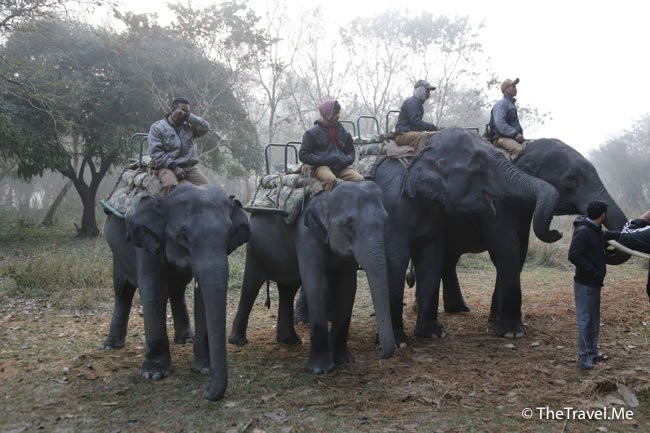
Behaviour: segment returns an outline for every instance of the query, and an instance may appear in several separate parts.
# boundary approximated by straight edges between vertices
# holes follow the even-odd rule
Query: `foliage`
[[[619,136],[610,140],[589,155],[608,189],[615,199],[624,209],[628,209],[634,212],[640,212],[650,208],[650,173],[647,169],[650,165],[650,114],[647,114],[635,123],[632,128],[624,132]]]

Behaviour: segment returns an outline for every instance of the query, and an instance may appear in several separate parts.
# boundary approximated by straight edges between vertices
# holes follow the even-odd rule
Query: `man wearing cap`
[[[494,105],[491,112],[490,127],[492,131],[492,138],[496,139],[495,146],[503,149],[510,155],[510,159],[515,159],[522,149],[525,141],[523,135],[523,131],[518,118],[517,109],[515,105],[517,92],[517,84],[521,81],[518,78],[514,79],[506,79],[501,85],[501,90],[503,94],[503,98]]]
[[[422,120],[424,112],[424,103],[429,98],[432,91],[437,89],[424,80],[418,80],[415,84],[414,94],[403,102],[395,129],[396,138],[395,141],[399,146],[413,146],[417,152],[422,149],[425,145],[432,132],[438,129],[434,124]]]
[[[299,154],[300,161],[313,168],[315,176],[323,185],[324,189],[329,190],[335,187],[338,180],[361,182],[365,178],[351,167],[355,159],[355,151],[352,137],[339,121],[341,107],[338,101],[325,101],[319,106],[320,119],[316,121],[314,126],[304,133]]]

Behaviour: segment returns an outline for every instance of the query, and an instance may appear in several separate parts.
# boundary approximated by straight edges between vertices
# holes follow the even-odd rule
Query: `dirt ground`
[[[0,313],[0,432],[249,432],[593,432],[650,431],[650,349],[648,326],[650,307],[644,290],[646,271],[636,259],[617,267],[610,267],[602,299],[601,350],[609,359],[592,372],[580,372],[576,362],[576,335],[571,269],[526,266],[523,275],[525,321],[529,331],[525,338],[509,340],[492,336],[487,320],[495,271],[483,256],[468,261],[458,274],[472,312],[455,315],[440,313],[440,320],[449,328],[447,338],[436,340],[411,339],[408,348],[398,350],[392,359],[379,360],[373,348],[374,322],[369,294],[362,276],[351,327],[350,346],[357,363],[337,368],[332,375],[312,376],[303,371],[308,355],[308,328],[297,327],[305,344],[293,346],[276,345],[274,328],[277,296],[273,289],[271,310],[263,308],[264,297],[261,292],[250,320],[247,347],[228,346],[229,386],[224,400],[209,403],[200,396],[208,378],[190,372],[191,346],[172,345],[173,375],[153,384],[138,377],[143,354],[143,322],[135,307],[132,315],[125,349],[106,352],[98,349],[107,332],[112,306],[109,286],[105,299],[91,310],[75,310],[52,304],[49,299],[3,296]],[[601,421],[540,419],[537,407],[588,409],[623,407],[632,411],[631,420]],[[415,291],[407,290],[406,322],[410,336],[416,316],[411,308]],[[239,292],[236,288],[229,293],[228,328],[236,309]],[[634,407],[626,388],[636,395],[640,406]],[[521,415],[524,408],[532,409],[532,420]]]

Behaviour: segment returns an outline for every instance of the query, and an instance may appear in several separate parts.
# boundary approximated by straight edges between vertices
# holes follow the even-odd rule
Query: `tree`
[[[50,20],[37,23],[17,36],[11,35],[1,53],[5,61],[0,67],[0,75],[11,78],[3,83],[3,99],[0,103],[0,153],[18,162],[18,175],[26,179],[41,174],[47,169],[57,171],[71,180],[84,205],[78,236],[96,236],[98,232],[95,215],[96,196],[100,183],[112,165],[123,158],[124,139],[136,131],[147,131],[152,122],[162,116],[173,96],[190,95],[193,90],[207,98],[220,97],[219,110],[209,113],[215,131],[224,131],[225,140],[230,143],[249,142],[254,144],[233,145],[208,154],[205,159],[215,166],[227,165],[234,173],[240,165],[246,170],[259,166],[259,157],[242,150],[256,145],[256,134],[242,107],[228,88],[228,80],[207,81],[205,77],[209,78],[223,71],[219,64],[210,61],[192,44],[155,25],[134,25],[122,34],[96,29],[80,23]],[[208,141],[212,144],[218,141],[218,135],[213,133]],[[200,102],[195,108],[202,110]],[[133,23],[139,18],[132,16]]]
[[[650,174],[648,170],[650,163],[650,114],[647,114],[634,124],[632,128],[626,131],[619,136],[608,141],[590,154],[592,160],[608,189],[623,208],[633,212],[645,211],[650,205]]]
[[[98,7],[104,4],[112,4],[112,1],[100,0],[0,0],[0,34],[14,30],[19,27],[23,23],[45,18],[54,18],[61,15],[66,14],[72,9],[80,6],[84,8]]]

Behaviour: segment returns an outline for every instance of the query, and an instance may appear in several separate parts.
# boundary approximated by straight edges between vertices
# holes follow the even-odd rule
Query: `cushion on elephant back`
[[[286,172],[271,174],[262,177],[259,182],[256,190],[251,200],[243,209],[253,214],[260,213],[274,214],[283,216],[285,223],[292,224],[298,216],[302,210],[305,199],[322,190],[322,185],[316,179],[309,175],[309,170],[302,170],[298,173],[290,168]]]
[[[372,178],[378,165],[387,158],[404,160],[407,165],[415,154],[415,150],[413,146],[399,146],[392,138],[379,142],[369,143],[356,145],[357,155],[357,159],[355,163],[355,167],[360,174],[367,178]]]
[[[111,213],[121,218],[129,219],[133,214],[140,200],[144,197],[155,197],[160,191],[161,185],[155,170],[149,169],[143,167],[139,167],[135,169],[127,169],[122,173],[115,187],[107,199],[100,202],[106,214]]]

